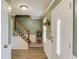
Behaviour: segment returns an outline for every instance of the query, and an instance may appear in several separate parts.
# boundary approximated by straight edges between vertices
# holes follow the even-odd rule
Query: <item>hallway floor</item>
[[[17,49],[12,50],[12,59],[48,59],[45,54],[43,50],[43,48],[39,47],[41,48],[31,48],[27,50],[19,49],[21,50]]]
[[[39,47],[37,48],[42,47],[43,47],[43,44],[41,43],[34,43],[36,42],[32,43],[31,42],[30,47]]]

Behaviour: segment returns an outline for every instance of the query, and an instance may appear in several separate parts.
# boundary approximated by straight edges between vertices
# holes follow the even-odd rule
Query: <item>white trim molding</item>
[[[55,0],[52,0],[47,9],[45,10],[44,14],[44,16],[50,7],[51,7]]]

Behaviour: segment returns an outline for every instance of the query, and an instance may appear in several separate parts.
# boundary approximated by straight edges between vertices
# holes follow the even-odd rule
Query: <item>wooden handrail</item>
[[[19,35],[21,37],[27,42],[30,43],[31,42],[30,39],[30,31],[28,30],[18,22],[16,20],[15,25],[15,30]],[[26,36],[27,33],[28,36]]]

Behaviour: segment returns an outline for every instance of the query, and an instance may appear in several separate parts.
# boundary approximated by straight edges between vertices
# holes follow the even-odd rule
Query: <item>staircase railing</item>
[[[30,31],[28,30],[24,27],[18,22],[16,20],[15,25],[15,30],[19,36],[25,40],[29,45],[31,41],[30,40],[30,36],[29,38],[30,34]]]

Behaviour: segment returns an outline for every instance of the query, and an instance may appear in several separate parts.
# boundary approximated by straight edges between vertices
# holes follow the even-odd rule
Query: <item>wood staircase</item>
[[[18,22],[16,20],[15,25],[15,32],[23,39],[28,43],[28,47],[29,46],[31,42],[30,39],[30,31],[28,30],[24,27]]]

